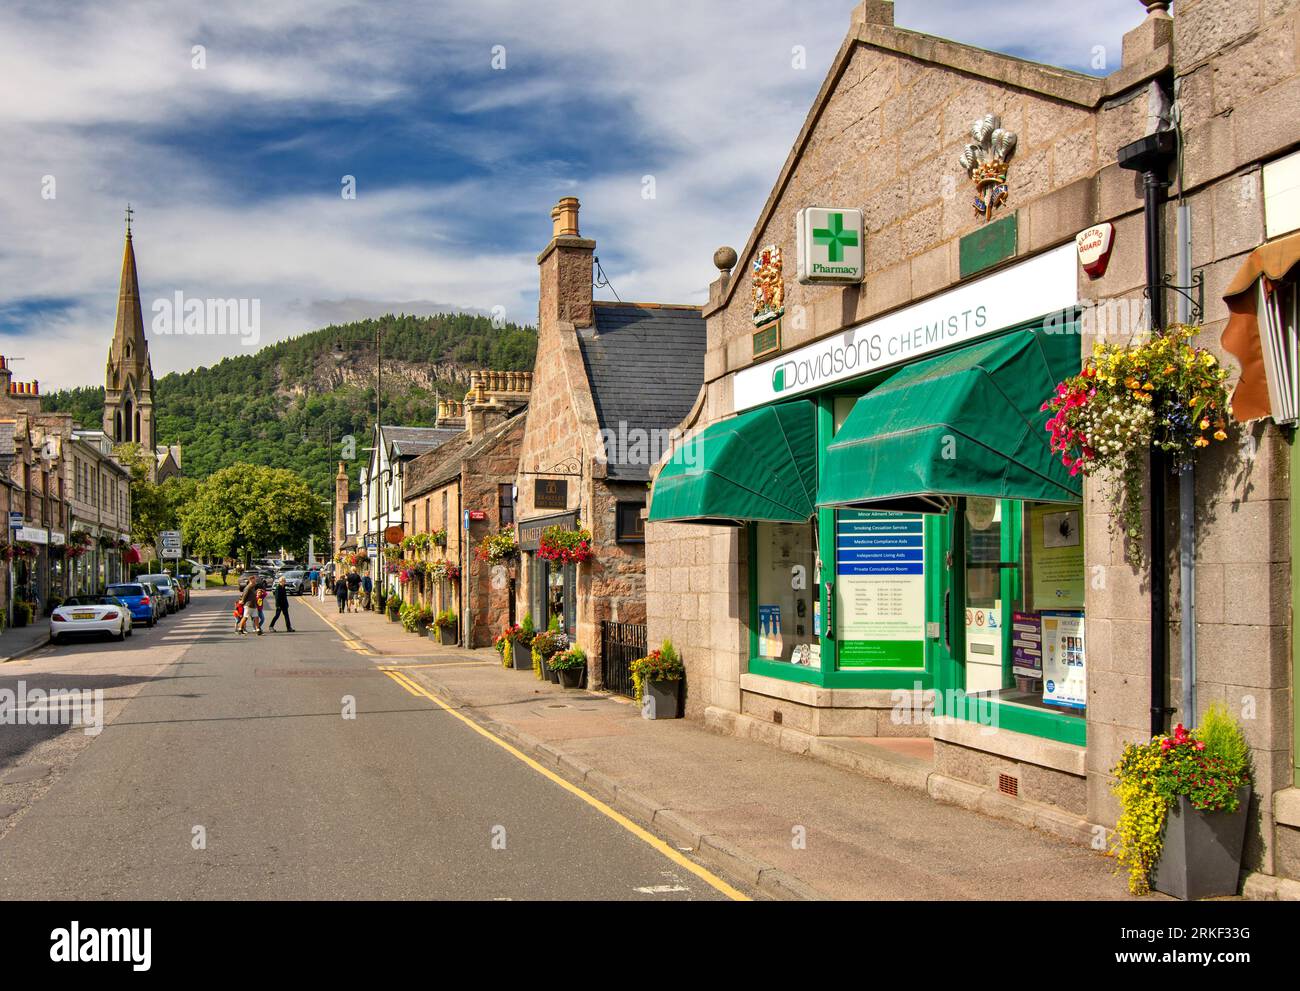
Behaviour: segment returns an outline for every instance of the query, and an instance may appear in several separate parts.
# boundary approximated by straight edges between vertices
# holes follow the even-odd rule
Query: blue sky
[[[849,24],[849,0],[677,2],[307,2],[7,2],[0,13],[0,279],[0,353],[24,358],[16,373],[47,388],[101,383],[116,299],[124,203],[133,203],[142,295],[260,299],[263,344],[336,321],[390,311],[503,310],[507,319],[532,324],[536,314],[536,254],[550,237],[549,209],[561,195],[581,197],[583,234],[596,238],[602,265],[622,299],[702,302],[718,244],[743,245]],[[1142,5],[1131,0],[1007,0],[993,7],[952,0],[898,0],[898,25],[1088,72],[1098,45],[1117,67],[1122,33],[1142,20]],[[155,374],[207,364],[245,349],[235,338],[156,337],[151,344]],[[339,195],[345,174],[356,177],[356,199]],[[806,69],[791,66],[795,45],[806,50]],[[644,176],[654,176],[655,198],[642,197]],[[204,66],[195,67],[195,45],[203,46]]]

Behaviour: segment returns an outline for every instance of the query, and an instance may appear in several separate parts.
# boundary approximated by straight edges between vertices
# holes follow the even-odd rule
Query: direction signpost
[[[163,559],[180,559],[182,550],[182,540],[180,531],[161,531],[160,536],[160,554]]]

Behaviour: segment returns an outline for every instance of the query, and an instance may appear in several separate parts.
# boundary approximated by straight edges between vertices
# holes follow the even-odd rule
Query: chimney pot
[[[555,236],[579,236],[579,214],[580,204],[577,197],[565,197],[560,200],[552,212],[552,216],[555,221]]]

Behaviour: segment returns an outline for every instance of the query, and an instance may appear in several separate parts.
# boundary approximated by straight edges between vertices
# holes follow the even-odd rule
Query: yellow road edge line
[[[544,766],[515,747],[456,710],[442,699],[397,671],[380,668],[393,680],[427,699],[540,774],[581,799],[666,857],[699,878],[733,901],[751,901],[749,897],[700,865],[687,858],[663,841],[605,803]]]

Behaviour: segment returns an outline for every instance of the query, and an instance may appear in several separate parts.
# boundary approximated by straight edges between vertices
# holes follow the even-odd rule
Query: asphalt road
[[[0,689],[54,687],[105,688],[106,725],[98,736],[74,727],[0,725],[0,900],[39,898],[108,899],[716,899],[724,896],[709,883],[429,701],[416,697],[351,649],[303,603],[291,606],[296,633],[234,636],[230,591],[209,591],[154,630],[139,629],[125,644],[98,643],[46,648],[25,660],[0,666]]]

